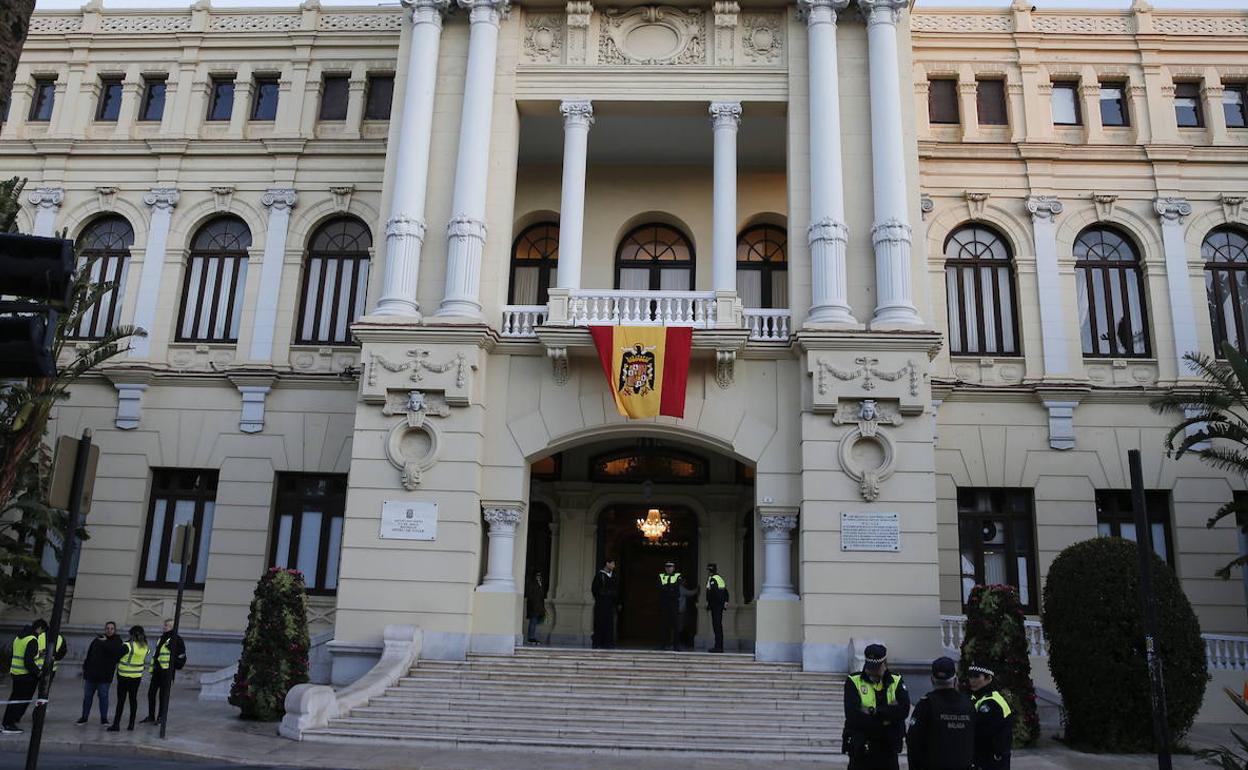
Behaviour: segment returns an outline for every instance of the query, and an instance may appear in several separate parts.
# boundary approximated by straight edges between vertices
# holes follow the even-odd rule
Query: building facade
[[[201,531],[185,622],[201,649],[227,662],[244,626],[255,580],[271,565],[303,569],[311,591],[311,629],[332,636],[335,681],[348,681],[370,665],[386,623],[419,625],[428,658],[511,652],[521,640],[523,586],[540,570],[550,583],[543,639],[588,644],[591,576],[607,555],[619,559],[624,592],[619,631],[625,644],[655,644],[654,574],[669,557],[700,584],[705,562],[717,562],[733,596],[725,619],[730,646],[818,670],[846,671],[866,640],[884,639],[899,660],[931,659],[974,583],[1012,583],[1035,615],[1048,563],[1067,545],[1100,534],[1132,537],[1125,452],[1142,450],[1155,549],[1175,567],[1207,633],[1245,633],[1243,586],[1213,576],[1240,549],[1234,526],[1203,523],[1243,482],[1163,450],[1168,421],[1149,408],[1159,394],[1195,383],[1181,356],[1244,342],[1248,278],[1248,58],[1244,12],[1132,11],[913,10],[902,0],[652,6],[416,0],[407,7],[242,9],[83,10],[36,14],[0,137],[0,166],[28,178],[24,230],[75,238],[117,288],[78,332],[85,338],[119,322],[148,330],[129,352],[84,380],[55,412],[55,433],[93,428],[104,452],[69,616],[73,625],[157,621],[170,612],[179,567],[168,562],[172,527],[194,521]],[[587,325],[693,326],[685,417],[627,420],[616,413]],[[657,541],[637,531],[651,507],[670,525]]]

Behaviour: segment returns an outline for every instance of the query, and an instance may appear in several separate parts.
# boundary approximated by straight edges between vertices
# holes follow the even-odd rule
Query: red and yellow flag
[[[619,413],[630,418],[641,418],[662,415],[683,417],[693,329],[686,327],[666,327],[592,326],[590,331]]]

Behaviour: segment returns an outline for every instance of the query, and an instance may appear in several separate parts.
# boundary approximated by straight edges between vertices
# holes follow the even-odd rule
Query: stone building
[[[312,630],[329,635],[335,681],[350,681],[375,659],[385,624],[420,626],[427,658],[510,652],[522,641],[522,587],[536,570],[550,578],[544,640],[588,644],[590,578],[606,555],[619,557],[625,593],[620,630],[626,644],[654,644],[653,574],[668,557],[696,579],[715,561],[729,583],[728,644],[768,661],[800,661],[807,670],[846,671],[864,640],[883,638],[900,661],[930,660],[955,633],[967,589],[977,582],[1012,583],[1036,615],[1047,566],[1064,546],[1099,534],[1130,535],[1126,450],[1142,449],[1155,548],[1173,565],[1209,634],[1245,633],[1244,588],[1212,574],[1240,549],[1233,525],[1206,530],[1205,519],[1244,485],[1193,460],[1167,460],[1153,398],[1192,382],[1182,354],[1245,342],[1248,265],[1247,13],[1134,9],[1130,11],[912,10],[904,0],[679,3],[663,6],[414,0],[409,7],[333,8],[310,1],[295,9],[83,9],[36,14],[0,137],[0,169],[30,178],[24,230],[69,233],[121,284],[80,333],[135,322],[150,335],[80,385],[55,414],[58,434],[93,427],[103,452],[87,544],[76,567],[70,623],[155,622],[170,612],[178,567],[167,562],[172,526],[193,520],[202,531],[184,622],[202,657],[228,661],[242,632],[255,579],[270,565],[302,568],[311,587]],[[627,420],[616,413],[587,325],[693,326],[685,417]],[[636,523],[654,507],[669,525],[661,539],[643,538]]]

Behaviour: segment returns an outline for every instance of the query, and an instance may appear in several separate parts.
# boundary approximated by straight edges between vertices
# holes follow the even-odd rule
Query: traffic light
[[[17,234],[0,234],[0,377],[54,376],[56,372],[53,350],[59,314],[67,310],[72,295],[75,263],[73,244],[70,240]]]

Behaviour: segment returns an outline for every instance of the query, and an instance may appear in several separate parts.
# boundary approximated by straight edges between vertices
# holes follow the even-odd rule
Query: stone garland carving
[[[209,31],[250,32],[267,32],[296,30],[300,28],[302,21],[302,14],[231,14],[212,17],[209,23]]]
[[[382,409],[383,415],[392,416],[398,414],[404,415],[404,419],[393,426],[386,438],[386,455],[388,460],[400,473],[400,483],[406,491],[416,491],[423,481],[423,473],[431,468],[436,462],[440,439],[439,433],[430,420],[433,416],[444,417],[450,414],[450,408],[444,398],[437,394],[428,394],[419,390],[412,390],[406,393],[392,393],[387,395],[387,400]]]
[[[377,374],[376,367],[378,366],[392,373],[398,373],[411,370],[409,380],[418,383],[422,381],[424,372],[441,374],[456,368],[456,385],[461,388],[466,385],[467,370],[467,359],[463,353],[456,354],[454,358],[439,364],[430,363],[429,359],[431,352],[425,349],[415,348],[408,351],[407,355],[413,360],[401,362],[394,362],[381,355],[373,354],[368,376],[368,383],[371,387],[376,384]]]
[[[780,23],[781,17],[776,14],[744,14],[742,18],[742,44],[746,60],[751,63],[772,64],[780,62],[783,42]]]
[[[564,40],[563,19],[559,15],[527,15],[525,22],[526,29],[524,43],[525,58],[529,61],[543,63],[554,63],[559,61],[562,54]]]
[[[348,14],[321,14],[318,18],[317,29],[325,31],[401,31],[404,16],[400,13],[350,13]]]
[[[893,382],[909,375],[909,392],[911,396],[918,396],[920,384],[919,379],[919,370],[913,361],[908,361],[906,365],[895,371],[882,370],[878,368],[879,359],[873,357],[861,356],[854,359],[856,365],[853,369],[843,370],[836,367],[823,360],[818,361],[817,387],[819,394],[826,395],[829,387],[828,376],[848,383],[862,378],[861,386],[863,390],[870,391],[876,388],[876,379]]]
[[[706,64],[706,13],[701,10],[686,10],[665,6],[647,6],[623,12],[611,8],[601,15],[599,47],[599,63],[619,65],[655,65]]]

